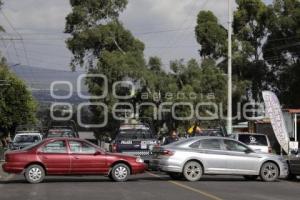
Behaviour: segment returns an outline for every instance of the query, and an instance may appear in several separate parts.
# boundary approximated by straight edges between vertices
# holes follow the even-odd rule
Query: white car
[[[273,154],[268,154],[260,152],[255,152],[246,145],[233,139],[222,137],[210,137],[201,136],[199,137],[193,137],[163,146],[153,148],[153,158],[151,161],[152,166],[156,166],[158,170],[168,173],[172,179],[180,179],[183,177],[190,181],[198,181],[204,174],[219,175],[237,175],[244,176],[246,180],[255,180],[259,177],[266,182],[276,181],[278,177],[285,178],[288,174],[288,163],[283,157]]]
[[[270,142],[267,136],[268,135],[263,134],[253,133],[235,133],[231,135],[231,138],[233,138],[245,144],[255,151],[259,151],[265,153],[272,153],[272,148],[270,144]]]

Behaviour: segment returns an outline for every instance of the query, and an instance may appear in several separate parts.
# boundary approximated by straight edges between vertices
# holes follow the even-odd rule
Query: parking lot
[[[242,177],[226,176],[205,176],[200,182],[174,181],[164,174],[156,172],[148,172],[144,174],[131,177],[128,182],[122,183],[116,183],[111,181],[105,177],[90,176],[76,177],[47,177],[43,183],[37,184],[28,184],[21,175],[14,176],[0,172],[1,179],[0,184],[1,200],[22,199],[28,199],[32,200],[41,199],[51,199],[78,200],[86,199],[90,200],[95,199],[123,199],[134,200],[155,199],[186,200],[190,199],[213,200],[237,200],[241,199],[246,200],[284,200],[298,200],[300,195],[300,181],[291,181],[281,180],[277,182],[268,183],[259,181],[245,181]]]

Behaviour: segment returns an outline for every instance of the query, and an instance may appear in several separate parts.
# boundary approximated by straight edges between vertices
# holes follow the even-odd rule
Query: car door
[[[61,140],[55,140],[57,141],[52,141],[48,143],[47,143],[39,149],[38,153],[37,153],[39,158],[42,162],[46,168],[47,174],[69,174],[70,172],[70,156],[67,149],[66,142],[67,141]]]
[[[203,164],[205,169],[206,174],[207,173],[225,173],[227,165],[226,164],[226,159],[224,156],[224,152],[222,148],[222,140],[213,138],[215,139],[202,139],[198,141],[199,146],[195,145],[198,146],[198,154],[199,158]]]
[[[108,172],[108,168],[106,166],[106,157],[105,152],[100,151],[94,146],[84,141],[76,140],[69,140],[69,144],[71,159],[71,173],[74,174],[104,174]]]
[[[229,172],[233,174],[255,174],[260,162],[258,157],[257,154],[253,153],[251,149],[245,145],[241,143],[234,140],[224,139],[224,147],[226,152],[228,173]]]

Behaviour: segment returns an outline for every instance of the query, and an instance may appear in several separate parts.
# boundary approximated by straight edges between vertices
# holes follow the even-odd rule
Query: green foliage
[[[34,123],[36,119],[35,120],[36,103],[33,99],[30,92],[27,90],[26,85],[7,69],[6,64],[2,61],[0,64],[0,79],[7,84],[1,85],[0,90],[0,131],[6,132],[13,131],[17,126],[30,123]]]
[[[195,29],[196,37],[199,44],[201,44],[201,50],[199,50],[201,56],[205,58],[207,57],[216,59],[224,56],[224,54],[226,51],[226,46],[227,34],[225,29],[218,22],[218,20],[216,16],[210,11],[200,11],[198,15],[197,21],[197,25]]]
[[[274,12],[273,16],[274,20],[269,26],[270,32],[268,39],[263,47],[263,52],[264,58],[268,63],[272,71],[275,75],[271,82],[274,89],[279,95],[281,102],[287,107],[300,107],[299,85],[300,49],[300,2],[297,0],[275,0],[272,8]]]

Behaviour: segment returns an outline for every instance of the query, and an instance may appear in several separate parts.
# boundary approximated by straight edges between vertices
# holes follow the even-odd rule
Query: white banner
[[[271,121],[272,127],[274,131],[276,137],[283,150],[287,153],[288,153],[289,145],[289,138],[283,115],[279,101],[277,97],[273,92],[268,91],[264,91],[262,92],[265,105],[266,113],[267,117],[269,117]]]

